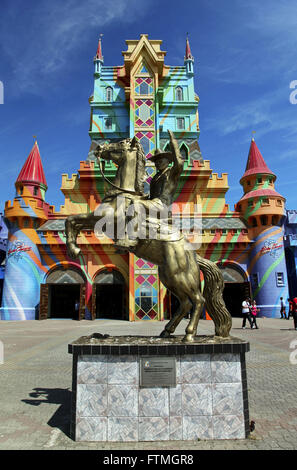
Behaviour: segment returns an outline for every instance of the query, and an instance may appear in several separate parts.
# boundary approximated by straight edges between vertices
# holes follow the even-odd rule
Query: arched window
[[[257,221],[256,217],[252,217],[251,219],[251,223],[252,227],[257,227]]]
[[[183,159],[183,160],[187,160],[188,156],[188,150],[185,144],[182,144],[180,148],[180,152]]]
[[[106,90],[106,101],[111,102],[113,101],[113,88],[111,87],[107,87]]]
[[[182,87],[178,86],[177,88],[176,86],[175,93],[175,97],[176,101],[183,101],[183,91]]]

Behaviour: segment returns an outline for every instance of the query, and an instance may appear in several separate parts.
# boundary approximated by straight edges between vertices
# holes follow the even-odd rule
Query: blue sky
[[[33,135],[37,135],[42,160],[49,188],[45,199],[58,208],[65,201],[60,190],[62,173],[76,174],[80,161],[86,158],[90,143],[88,132],[90,117],[88,99],[93,90],[93,61],[100,32],[104,34],[102,45],[105,65],[123,65],[122,53],[126,48],[125,40],[138,38],[143,32],[152,39],[163,39],[162,49],[168,51],[164,61],[168,65],[183,65],[186,35],[188,31],[192,53],[195,59],[195,90],[200,98],[200,146],[204,159],[209,159],[214,172],[228,173],[229,189],[226,199],[232,209],[243,193],[239,181],[245,169],[252,132],[256,131],[255,140],[267,164],[277,175],[276,188],[287,200],[287,209],[297,209],[297,104],[290,103],[290,83],[297,79],[297,0],[187,0],[187,2],[162,0],[108,0],[50,0],[0,0],[0,80],[4,86],[4,104],[0,104],[0,210],[3,210],[5,201],[14,197],[14,183],[33,145]]]

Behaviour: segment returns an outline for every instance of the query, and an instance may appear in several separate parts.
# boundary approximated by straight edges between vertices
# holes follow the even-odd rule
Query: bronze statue
[[[185,241],[183,236],[180,232],[177,237],[173,237],[170,229],[168,236],[150,238],[132,237],[128,234],[115,238],[115,245],[134,253],[139,257],[158,265],[160,281],[179,299],[180,305],[174,316],[166,325],[160,336],[169,337],[175,330],[180,321],[191,312],[191,318],[187,326],[184,341],[189,342],[194,341],[200,316],[205,305],[208,313],[214,322],[216,336],[228,337],[231,328],[232,320],[223,300],[224,283],[222,274],[216,264],[199,256],[195,251],[185,250]],[[158,152],[151,159],[156,161],[157,174],[152,181],[150,199],[143,192],[145,177],[145,155],[139,142],[134,138],[115,143],[105,144],[96,150],[97,156],[101,167],[100,159],[111,160],[116,163],[118,167],[115,179],[99,207],[100,213],[96,211],[90,214],[73,215],[66,219],[66,244],[70,256],[77,257],[80,251],[76,243],[77,234],[83,229],[94,229],[95,225],[103,219],[109,220],[113,217],[112,223],[116,229],[120,222],[126,226],[129,218],[126,214],[132,205],[147,210],[162,208],[171,203],[175,192],[182,169],[182,160],[177,143],[172,133],[169,131],[172,154]],[[203,273],[205,282],[203,296],[201,292],[200,269]],[[120,210],[117,200],[119,195],[124,202]],[[159,217],[157,225],[161,231],[163,222]],[[169,161],[173,161],[173,166],[169,167]]]

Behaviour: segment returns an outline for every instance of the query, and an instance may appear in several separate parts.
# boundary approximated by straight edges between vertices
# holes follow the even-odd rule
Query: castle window
[[[106,90],[106,101],[108,102],[112,102],[113,100],[113,91],[112,87],[107,87]]]
[[[263,198],[262,201],[262,205],[269,205],[269,199],[267,198]]]
[[[105,118],[105,129],[108,130],[112,130],[112,118],[108,117],[110,118]]]
[[[260,216],[261,224],[264,226],[268,225],[267,224],[267,217],[266,215],[262,215]]]
[[[139,92],[140,90],[140,95],[148,95],[149,93],[149,86],[146,82],[142,82],[140,85]]]
[[[249,179],[247,182],[247,186],[250,186],[251,183]]]
[[[277,199],[276,204],[278,206],[282,206],[282,201],[279,199]]]
[[[33,192],[34,196],[37,196],[38,194],[38,188],[36,187],[34,187]]]
[[[252,227],[257,227],[257,221],[256,217],[252,217],[251,220]]]
[[[257,183],[260,184],[262,183],[262,177],[258,177],[257,179]]]
[[[216,229],[211,229],[210,233],[211,231],[211,234],[215,234],[216,233]]]
[[[249,207],[253,206],[253,200],[249,200],[248,203],[248,205]]]
[[[276,215],[272,215],[272,225],[277,225],[279,221],[279,217]]]
[[[185,119],[183,118],[177,118],[177,128],[178,130],[182,130],[185,129]]]
[[[276,283],[278,287],[282,287],[285,286],[284,273],[282,272],[277,272],[276,275]]]
[[[20,195],[24,194],[23,193],[23,186],[21,186],[20,189]]]
[[[182,87],[178,86],[180,87],[176,87],[175,92],[175,100],[178,101],[183,101],[183,91]]]
[[[188,156],[188,150],[187,148],[183,143],[180,149],[180,152],[183,159],[183,160],[187,160]]]

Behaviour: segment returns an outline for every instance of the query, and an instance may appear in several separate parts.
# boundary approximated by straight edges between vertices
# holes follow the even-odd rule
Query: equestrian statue
[[[102,230],[110,224],[116,233],[114,240],[115,248],[120,252],[132,252],[138,257],[158,265],[159,277],[164,286],[179,299],[179,307],[159,336],[166,338],[170,337],[182,319],[190,314],[190,318],[183,342],[194,342],[200,316],[205,307],[215,326],[215,336],[227,338],[231,328],[232,320],[223,300],[224,279],[221,272],[215,263],[203,258],[193,250],[186,249],[186,241],[180,230],[173,226],[170,212],[163,216],[167,208],[171,206],[183,168],[183,162],[177,142],[169,130],[171,152],[162,152],[158,149],[150,159],[155,165],[157,171],[150,184],[150,195],[144,194],[145,171],[146,159],[141,145],[135,137],[101,145],[93,142],[91,147],[94,151],[104,178],[101,160],[110,160],[117,165],[116,175],[98,208],[93,213],[68,216],[66,220],[66,242],[69,256],[76,259],[80,253],[76,240],[80,230]],[[201,292],[200,269],[204,277],[204,288]],[[134,213],[143,214],[136,224]],[[126,229],[133,224],[133,231]]]

